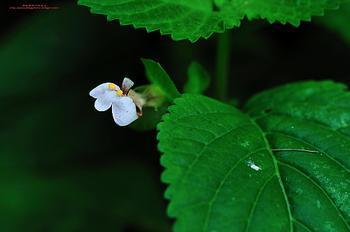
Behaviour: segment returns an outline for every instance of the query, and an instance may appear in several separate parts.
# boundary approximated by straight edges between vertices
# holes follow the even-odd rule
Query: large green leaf
[[[163,181],[170,184],[165,195],[170,201],[167,214],[176,218],[175,231],[265,231],[269,232],[292,231],[350,231],[350,94],[345,91],[345,86],[331,82],[306,82],[281,87],[261,94],[252,98],[246,105],[246,115],[233,107],[203,96],[186,94],[177,99],[159,126],[159,148],[164,154],[161,159],[161,163],[166,169],[162,176]]]
[[[310,21],[311,17],[317,15],[323,15],[325,9],[333,9],[338,7],[339,3],[346,0],[305,0],[301,1],[293,0],[284,1],[278,0],[267,0],[265,1],[257,0],[174,0],[79,0],[77,3],[90,7],[92,13],[102,14],[107,15],[107,20],[112,20],[119,19],[121,24],[126,25],[131,24],[136,28],[144,28],[148,31],[160,30],[161,34],[170,34],[174,40],[188,39],[193,42],[197,40],[201,37],[207,38],[214,32],[222,32],[235,26],[239,26],[241,20],[245,15],[249,18],[262,18],[266,19],[270,22],[278,21],[282,23],[290,23],[296,26],[303,20]]]

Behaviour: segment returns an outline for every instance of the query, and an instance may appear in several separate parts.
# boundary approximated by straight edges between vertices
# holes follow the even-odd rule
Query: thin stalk
[[[218,99],[223,100],[227,100],[228,94],[228,78],[230,65],[231,37],[231,32],[232,31],[228,30],[226,32],[219,34],[218,33],[217,42],[216,67],[215,88],[215,95]]]

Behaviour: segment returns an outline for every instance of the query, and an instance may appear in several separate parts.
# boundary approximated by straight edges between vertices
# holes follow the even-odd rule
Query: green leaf
[[[170,113],[159,127],[159,149],[166,154],[161,159],[162,164],[167,168],[162,177],[165,182],[171,184],[166,193],[166,197],[172,200],[168,209],[169,215],[177,218],[175,231],[232,231],[235,227],[236,231],[252,230],[257,227],[262,232],[264,227],[268,231],[288,231],[290,227],[290,218],[284,191],[281,185],[275,160],[265,139],[259,127],[248,117],[231,106],[197,95],[185,95],[175,101],[176,105],[170,108]],[[248,166],[253,163],[262,168],[262,171],[257,171]],[[260,220],[256,215],[264,219],[268,215],[272,223],[268,223],[264,220]]]
[[[209,86],[210,82],[210,77],[209,73],[205,70],[203,66],[196,62],[192,62],[189,67],[188,72],[188,80],[184,87],[184,92],[189,93],[195,93],[199,94],[204,93]]]
[[[162,165],[166,168],[162,176],[163,181],[170,184],[165,194],[170,201],[168,212],[169,216],[176,218],[175,231],[313,231],[350,231],[350,95],[344,85],[327,82],[308,82],[289,85],[265,92],[252,98],[246,106],[246,115],[233,107],[203,96],[186,94],[175,100],[175,104],[168,109],[170,113],[164,116],[164,122],[159,124],[159,148],[164,154],[161,159]]]
[[[346,86],[328,81],[322,82],[309,82],[292,84],[264,92],[252,98],[246,106],[246,110],[265,132],[271,147],[283,149],[288,148],[299,148],[317,151],[317,153],[301,152],[275,152],[287,191],[289,200],[293,209],[293,217],[304,224],[313,231],[350,231],[349,225],[350,221],[350,142],[350,96]]]
[[[169,101],[174,101],[172,100],[180,96],[180,94],[177,89],[175,85],[172,81],[169,76],[166,72],[161,66],[160,64],[150,59],[142,59],[142,61],[145,67],[146,73],[146,75],[149,81],[153,84],[157,86],[162,90],[164,95],[166,96]]]
[[[208,38],[213,32],[221,32],[239,25],[242,18],[246,16],[251,19],[254,18],[261,18],[266,19],[270,22],[290,23],[298,27],[301,20],[310,21],[312,16],[323,15],[325,9],[336,9],[343,0],[308,0],[300,1],[292,0],[288,1],[268,0],[264,1],[258,0],[215,0],[131,0],[79,0],[78,4],[90,7],[92,13],[107,15],[107,20],[113,20],[118,19],[122,25],[128,25],[132,24],[135,28],[145,28],[148,32],[160,30],[161,34],[170,34],[174,40],[188,39],[193,42],[197,40],[201,37]]]

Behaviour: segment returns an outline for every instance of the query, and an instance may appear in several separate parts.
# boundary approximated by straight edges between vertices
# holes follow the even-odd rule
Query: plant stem
[[[226,32],[219,34],[218,33],[217,43],[216,66],[215,91],[215,95],[218,99],[223,100],[227,100],[228,94],[227,96],[228,90],[228,80],[230,61],[231,41],[231,32],[232,31],[228,30]]]

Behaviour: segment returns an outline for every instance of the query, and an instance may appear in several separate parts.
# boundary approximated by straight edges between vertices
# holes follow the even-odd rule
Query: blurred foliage
[[[180,94],[172,80],[169,76],[167,72],[162,68],[160,64],[150,59],[142,59],[142,61],[145,67],[146,73],[146,77],[148,78],[149,82],[156,86],[161,90],[163,94],[167,99],[168,101],[172,102],[175,98],[180,96]]]
[[[208,89],[210,82],[210,76],[209,74],[202,65],[197,62],[193,61],[190,65],[187,72],[188,78],[188,79],[184,87],[184,92],[189,93],[193,93],[202,94]]]
[[[319,17],[317,18],[318,22],[322,23],[323,24],[330,29],[334,31],[339,33],[344,39],[350,43],[350,2],[341,5],[339,9],[335,11],[330,11],[326,13],[324,17]]]
[[[38,13],[23,20],[1,40],[0,48],[0,97],[2,113],[0,117],[0,216],[0,231],[114,231],[169,231],[169,223],[165,215],[165,209],[158,177],[158,170],[152,167],[158,164],[157,157],[150,152],[141,154],[144,158],[140,158],[140,151],[131,145],[145,136],[150,138],[146,143],[154,136],[147,134],[141,134],[136,138],[124,132],[116,133],[116,127],[112,122],[112,117],[98,118],[92,107],[93,103],[88,95],[90,73],[98,72],[86,65],[95,59],[94,53],[99,51],[100,47],[94,45],[101,35],[95,20],[90,18],[88,13],[82,13],[75,8],[63,7],[61,10],[47,13]]]
[[[1,231],[60,231],[64,232],[71,231],[122,231],[129,229],[140,231],[165,231],[169,230],[163,210],[160,194],[157,190],[157,184],[150,169],[142,165],[131,162],[123,162],[117,165],[98,170],[81,170],[68,172],[63,176],[45,177],[28,172],[14,175],[15,176],[2,175],[1,181],[2,189],[0,193],[1,217]]]

